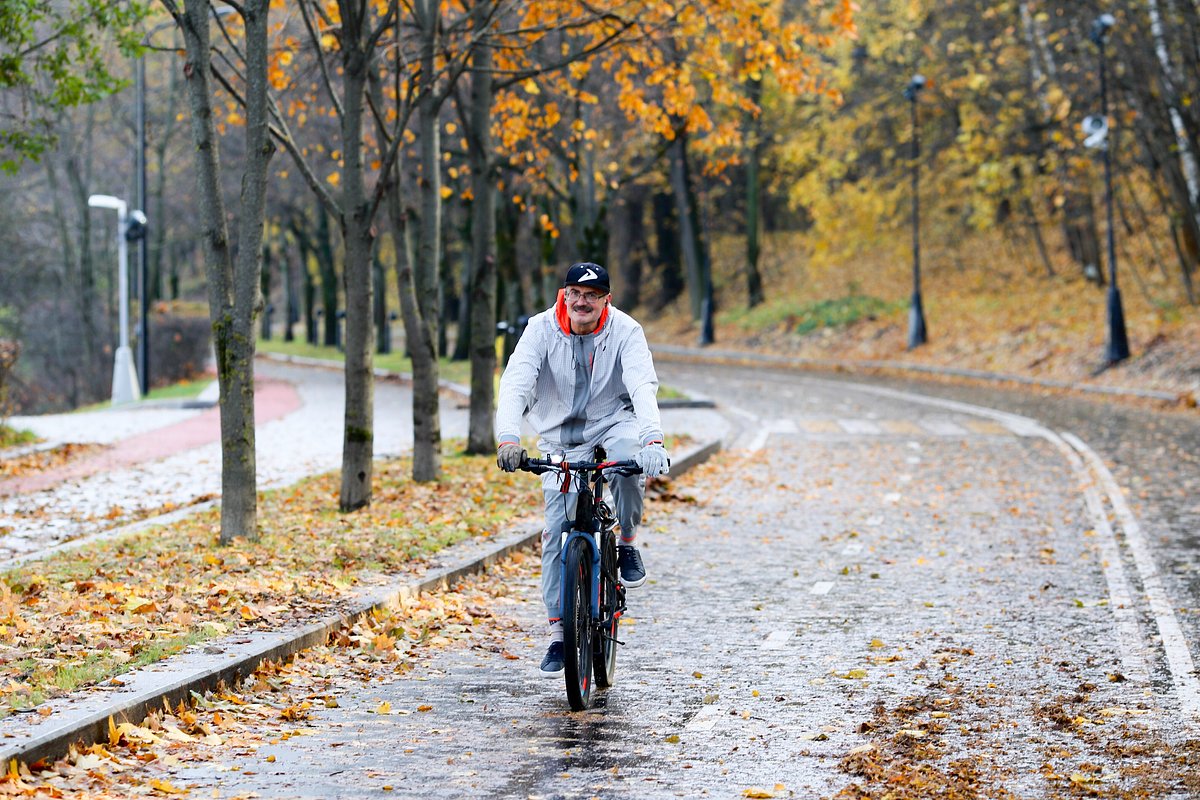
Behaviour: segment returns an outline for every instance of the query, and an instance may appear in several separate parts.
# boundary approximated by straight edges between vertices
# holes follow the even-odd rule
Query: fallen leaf
[[[154,778],[149,781],[149,785],[158,792],[165,794],[185,794],[187,790],[176,787],[168,781]]]

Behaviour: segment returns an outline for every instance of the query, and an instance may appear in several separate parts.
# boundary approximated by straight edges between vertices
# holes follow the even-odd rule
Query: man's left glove
[[[507,472],[515,472],[526,458],[527,454],[525,450],[519,444],[510,442],[504,442],[498,447],[497,463],[500,468]]]
[[[669,458],[666,450],[661,443],[653,443],[645,446],[635,455],[635,460],[642,469],[643,473],[649,477],[669,474]]]

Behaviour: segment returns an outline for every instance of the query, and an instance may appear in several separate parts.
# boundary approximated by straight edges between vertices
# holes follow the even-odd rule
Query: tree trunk
[[[331,229],[329,223],[328,212],[320,205],[317,209],[318,218],[317,235],[314,250],[318,263],[321,288],[323,331],[323,345],[333,347],[339,343],[338,321],[337,317],[338,305],[337,278]]]
[[[627,311],[636,308],[641,303],[641,290],[647,250],[644,218],[645,212],[646,192],[643,187],[635,185],[627,188],[623,197],[617,204],[618,216],[617,233],[614,256],[620,277],[616,294],[618,307]]]
[[[688,157],[686,133],[680,133],[670,147],[671,159],[671,182],[679,226],[680,247],[686,271],[691,314],[694,320],[700,319],[704,295],[703,270],[701,262],[699,222],[694,189],[692,185]]]
[[[246,31],[246,141],[239,220],[239,249],[236,264],[230,250],[225,206],[221,191],[218,146],[213,115],[209,34],[210,10],[208,2],[189,2],[181,15],[173,0],[162,0],[183,28],[187,53],[184,71],[187,81],[195,150],[200,219],[203,233],[210,314],[217,357],[222,453],[221,543],[227,544],[237,537],[257,540],[254,404],[254,316],[261,304],[258,282],[268,164],[274,149],[268,134],[266,92],[268,0],[246,0],[241,9]]]
[[[495,451],[494,420],[496,353],[496,320],[495,193],[491,168],[492,144],[491,134],[492,84],[492,48],[485,42],[473,50],[468,134],[471,146],[468,154],[472,177],[471,233],[470,334],[471,386],[467,453],[488,454]],[[489,22],[490,3],[477,1],[472,9],[476,37],[483,37]]]
[[[260,273],[260,291],[264,303],[268,308],[271,301],[272,287],[272,251],[269,243],[263,243]],[[272,321],[270,314],[266,307],[261,315],[260,337],[265,341],[269,341],[272,335],[271,328]]]
[[[343,90],[342,136],[343,156],[343,187],[341,227],[345,252],[344,276],[345,316],[344,356],[345,362],[345,405],[343,451],[339,508],[345,513],[370,505],[372,496],[373,444],[373,286],[372,263],[374,252],[371,203],[366,188],[363,155],[363,119],[368,71],[372,68],[373,54],[365,50],[367,5],[356,2],[341,2],[342,31],[341,42]]]
[[[659,288],[654,303],[655,310],[660,310],[677,298],[684,288],[680,252],[681,236],[678,216],[673,196],[663,191],[653,196],[653,216],[656,242],[655,267],[659,275]]]
[[[440,130],[438,115],[441,101],[436,91],[439,4],[433,0],[417,0],[415,16],[422,36],[419,80],[421,84],[418,100],[419,126],[418,138],[421,174],[419,179],[420,215],[420,235],[415,268],[412,272],[413,303],[418,314],[408,343],[413,366],[413,411],[414,433],[413,478],[422,482],[434,481],[440,478],[441,454],[440,412],[438,398],[438,372],[436,323],[438,316],[438,270],[440,261],[441,229]]]
[[[746,173],[746,225],[747,247],[746,282],[748,308],[753,308],[764,301],[761,273],[759,269],[761,225],[761,210],[762,196],[760,173],[763,146],[762,113],[760,107],[758,113],[750,114],[747,123],[748,131]],[[761,106],[762,94],[762,80],[750,79],[748,83],[748,98],[757,106]]]

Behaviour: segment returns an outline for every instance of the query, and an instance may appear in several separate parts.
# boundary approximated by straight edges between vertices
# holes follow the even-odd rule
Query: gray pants
[[[542,534],[542,571],[541,586],[549,621],[560,620],[562,533],[571,531],[574,522],[578,495],[573,481],[572,490],[565,494],[560,491],[562,479],[561,473],[546,473],[543,477],[545,508],[545,528]],[[615,515],[621,527],[620,543],[632,544],[642,517],[645,477],[641,475],[627,476],[611,475],[609,485],[612,491]],[[621,435],[629,433],[619,426],[599,442],[605,449],[608,461],[632,459],[641,448],[637,438]],[[566,454],[568,461],[592,461],[594,444],[567,449]]]

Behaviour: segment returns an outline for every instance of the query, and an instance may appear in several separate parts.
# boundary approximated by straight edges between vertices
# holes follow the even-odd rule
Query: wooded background
[[[162,383],[199,368],[190,341],[214,330],[219,358],[245,365],[266,316],[276,335],[342,346],[348,367],[347,460],[342,507],[369,502],[372,356],[388,326],[411,355],[418,389],[416,478],[437,477],[440,435],[436,407],[437,355],[473,361],[471,451],[490,450],[496,325],[549,306],[567,263],[590,259],[611,267],[616,305],[644,318],[680,317],[697,326],[709,297],[720,321],[795,328],[797,315],[816,304],[833,303],[832,325],[904,307],[911,263],[911,106],[903,90],[917,72],[929,80],[919,97],[921,236],[933,262],[969,272],[1022,272],[1024,293],[1092,286],[1100,299],[1107,274],[1101,152],[1083,146],[1082,120],[1100,112],[1100,51],[1089,35],[1099,14],[1115,17],[1106,47],[1116,216],[1123,290],[1162,314],[1196,316],[1195,269],[1200,256],[1200,110],[1200,6],[1193,0],[1045,1],[919,0],[605,0],[589,3],[564,0],[284,0],[226,3],[85,4],[91,13],[76,17],[47,0],[19,0],[0,9],[0,118],[7,202],[1,206],[0,338],[20,345],[17,367],[5,383],[10,407],[32,412],[70,408],[108,396],[116,334],[115,226],[85,204],[90,193],[136,197],[134,60],[145,60],[151,333],[153,377]],[[214,144],[202,138],[209,107]]]

